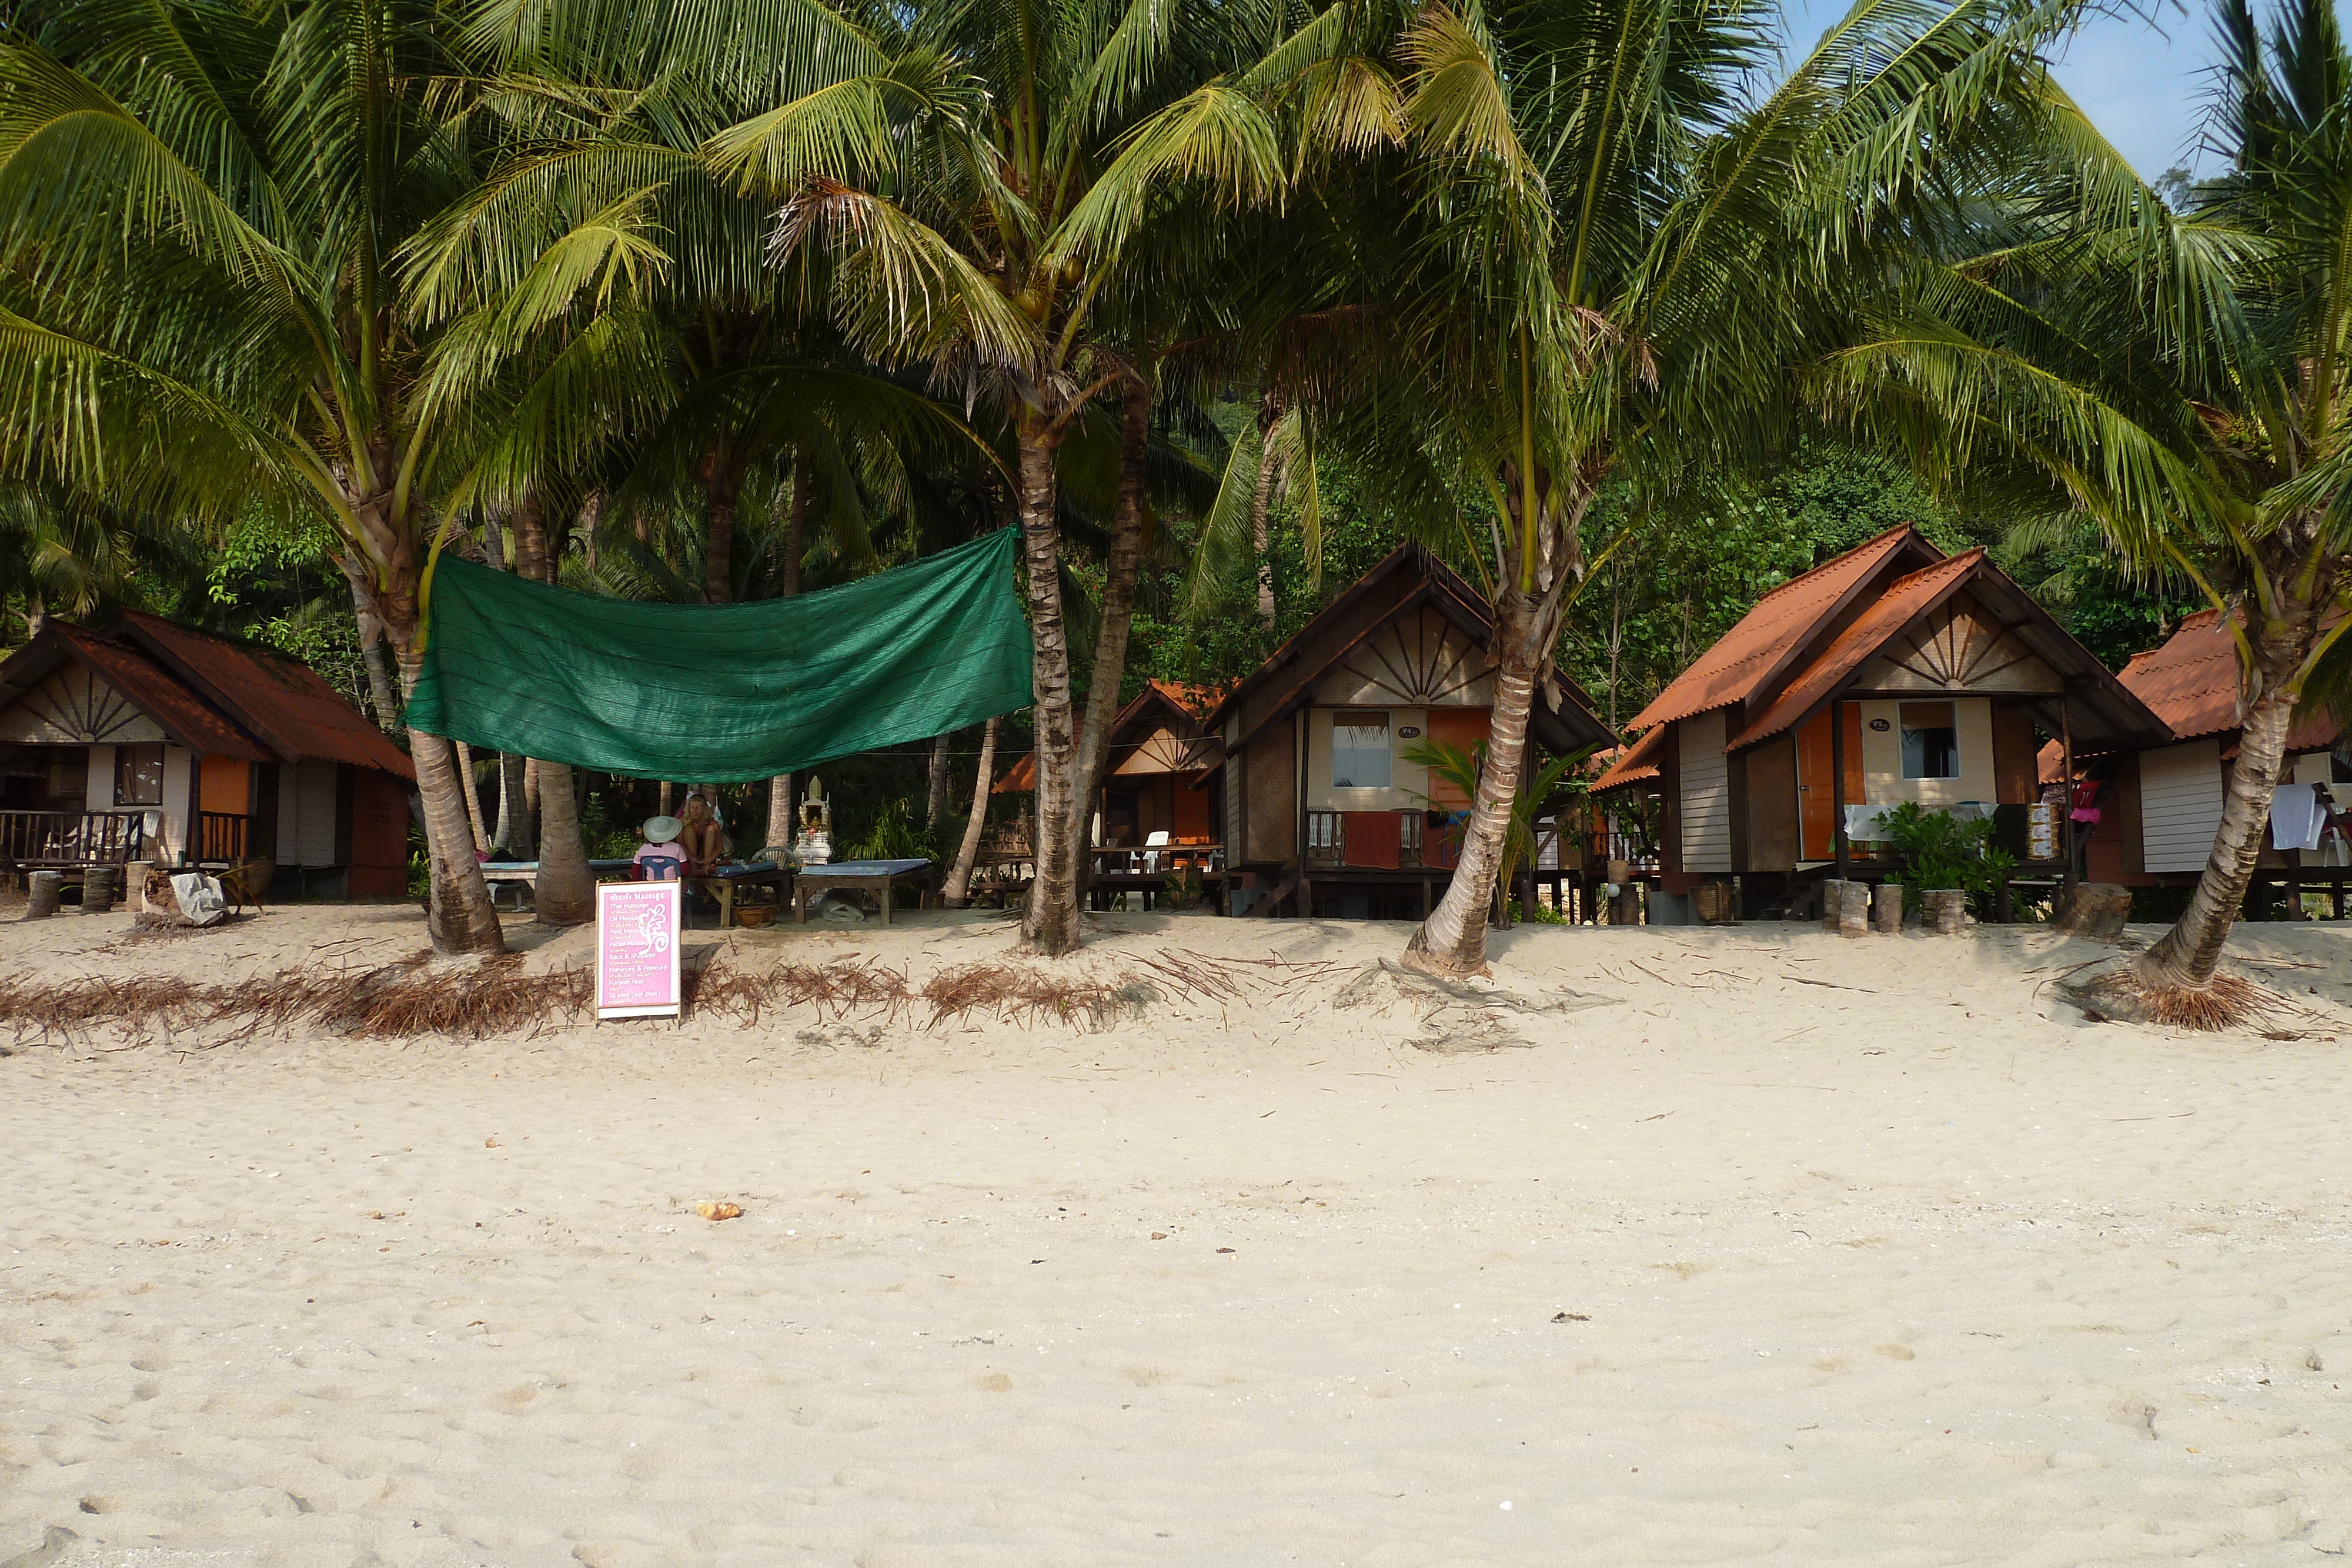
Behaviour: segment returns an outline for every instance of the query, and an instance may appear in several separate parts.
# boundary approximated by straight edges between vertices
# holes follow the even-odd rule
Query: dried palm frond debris
[[[235,982],[203,983],[184,977],[85,976],[63,980],[0,976],[0,1024],[18,1043],[75,1038],[103,1027],[140,1043],[193,1031],[213,1043],[306,1027],[366,1040],[530,1033],[586,1020],[594,1015],[593,975],[585,967],[527,974],[517,954],[460,968],[434,965],[423,952],[370,967],[310,966]],[[862,957],[747,972],[718,956],[685,975],[687,1012],[756,1027],[768,1013],[805,1007],[828,1019],[854,1018],[935,1028],[977,1014],[1023,1025],[1049,1022],[1098,1029],[1142,1013],[1162,996],[1213,1004],[1270,994],[1320,977],[1332,965],[1225,959],[1190,951],[1143,956],[1144,973],[1105,977],[995,959],[950,967],[918,985],[908,973]]]
[[[2334,1021],[2299,1007],[2289,998],[2246,977],[2222,970],[2203,987],[2168,986],[2146,983],[2126,967],[2100,975],[2083,982],[2061,981],[2056,989],[2094,1021],[2118,1020],[2210,1031],[2254,1029],[2268,1034],[2300,1018],[2324,1023]]]

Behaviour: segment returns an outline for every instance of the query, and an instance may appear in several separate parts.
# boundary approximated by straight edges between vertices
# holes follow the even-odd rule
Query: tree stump
[[[1823,909],[1822,930],[1849,937],[1860,937],[1869,933],[1870,884],[1857,881],[1842,881],[1833,879],[1823,883]]]
[[[2131,910],[2131,892],[2125,886],[2109,883],[2082,883],[2052,920],[2052,928],[2063,934],[2101,941],[2112,941],[2121,935]]]
[[[1923,922],[1933,934],[1939,936],[1957,936],[1964,929],[1967,916],[1967,902],[1965,891],[1958,889],[1927,889],[1923,892]]]
[[[24,918],[27,920],[44,918],[58,913],[63,876],[61,872],[50,870],[30,872],[28,881],[28,902]]]
[[[1899,934],[1902,927],[1904,907],[1904,890],[1900,885],[1889,883],[1879,885],[1874,892],[1872,908],[1874,927],[1881,934]]]

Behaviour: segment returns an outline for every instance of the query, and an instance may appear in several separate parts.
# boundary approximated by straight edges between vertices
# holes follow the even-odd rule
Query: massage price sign
[[[596,1005],[598,1019],[679,1015],[683,1007],[680,967],[683,883],[670,882],[599,884],[597,894]]]

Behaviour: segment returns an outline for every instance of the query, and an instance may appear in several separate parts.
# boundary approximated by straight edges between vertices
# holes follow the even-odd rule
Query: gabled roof
[[[1147,689],[1158,693],[1197,722],[1205,725],[1223,698],[1223,692],[1216,686],[1159,681],[1149,682]]]
[[[2176,742],[2233,732],[2240,728],[2238,651],[2232,630],[2218,610],[2208,609],[2185,617],[2171,637],[2158,648],[2133,656],[2118,678],[2168,727]],[[2344,734],[2340,722],[2322,710],[2299,713],[2286,742],[2290,753],[2331,747]]]
[[[1623,749],[1612,764],[1590,787],[1590,792],[1597,794],[1660,777],[1666,739],[1670,732],[1665,726],[1657,726],[1630,747]]]
[[[1630,728],[1641,730],[1750,699],[1767,690],[1805,651],[1817,633],[1891,568],[1926,566],[1944,558],[1911,524],[1895,528],[1767,592],[1748,613],[1660,693],[1632,722]]]
[[[1894,639],[1965,589],[1984,612],[2064,682],[2066,709],[2062,716],[2054,697],[2025,693],[2011,694],[2032,704],[2045,732],[2070,726],[2081,748],[2099,749],[2147,744],[2164,735],[2163,722],[2044,610],[1977,549],[1897,579],[1799,674],[1765,713],[1730,741],[1726,751],[1736,752],[1798,727],[1849,685],[1853,676]]]
[[[1428,603],[1482,645],[1492,643],[1495,626],[1486,600],[1440,559],[1415,541],[1396,548],[1316,615],[1229,693],[1207,720],[1218,727],[1252,697],[1272,691],[1279,695],[1240,741],[1244,745],[1268,725],[1280,721],[1307,701],[1316,685],[1381,624],[1417,604]],[[1557,745],[1607,745],[1616,738],[1595,715],[1589,696],[1570,678],[1555,670],[1552,679],[1553,704],[1537,703],[1530,721],[1552,728]],[[1330,640],[1326,634],[1358,615],[1386,589],[1388,605],[1351,638]],[[1319,643],[1326,645],[1319,660],[1302,657]]]
[[[80,627],[52,619],[47,630],[55,640],[46,657],[28,658],[42,638],[0,666],[0,705],[10,702],[69,658],[79,659],[160,726],[173,742],[197,751],[248,761],[268,762],[273,757],[257,742],[205,704],[196,693],[135,651]],[[21,674],[15,667],[20,659],[26,662]]]
[[[13,702],[68,660],[81,662],[161,727],[173,741],[199,752],[256,762],[320,760],[352,763],[414,779],[408,757],[306,666],[136,612],[124,611],[100,632],[52,618],[41,634],[0,664],[0,706]]]
[[[1164,713],[1195,732],[1207,735],[1206,717],[1214,709],[1220,695],[1215,687],[1156,681],[1151,681],[1115,716],[1108,740],[1106,769],[1116,768],[1123,734],[1139,720]],[[1017,759],[992,788],[991,793],[1026,793],[1035,789],[1035,754],[1034,750]]]
[[[291,660],[245,646],[139,612],[121,611],[108,632],[139,646],[226,712],[286,761],[311,759],[352,763],[413,779],[413,766],[405,754],[311,669]]]
[[[2187,616],[2170,637],[2158,647],[2132,656],[2119,678],[2168,725],[2175,740],[2183,741],[2240,728],[2238,659],[2234,638],[2218,610],[2210,609]]]
[[[1899,632],[1953,592],[1984,559],[1981,549],[1946,559],[1897,580],[1817,657],[1760,716],[1728,744],[1727,751],[1736,751],[1782,732],[1804,719]]]

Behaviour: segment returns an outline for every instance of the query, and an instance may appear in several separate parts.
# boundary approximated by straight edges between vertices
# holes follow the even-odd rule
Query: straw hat
[[[675,816],[656,815],[646,821],[643,829],[644,837],[648,843],[658,844],[676,841],[682,830],[682,823]]]

